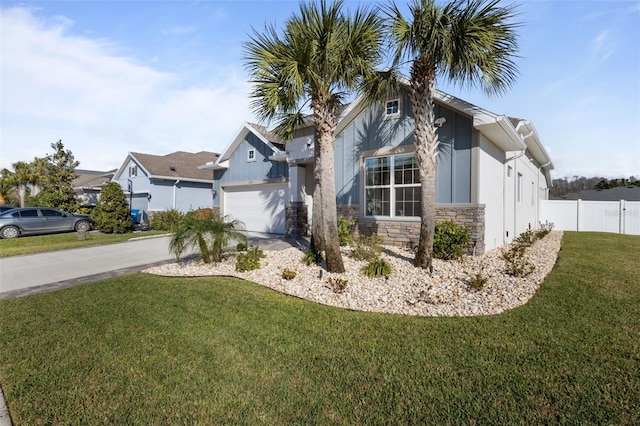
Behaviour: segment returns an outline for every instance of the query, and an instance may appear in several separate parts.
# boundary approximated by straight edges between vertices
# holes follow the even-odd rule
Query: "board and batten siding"
[[[260,183],[266,180],[271,180],[284,179],[288,178],[288,166],[286,162],[277,162],[268,158],[273,155],[272,150],[261,140],[253,133],[249,132],[243,141],[239,145],[229,160],[229,168],[224,170],[216,170],[214,173],[214,188],[216,194],[221,194],[221,190],[225,185],[237,183],[243,183],[248,184],[252,182]],[[247,156],[249,149],[255,149],[255,161],[247,161]],[[221,197],[218,195],[214,198],[214,206],[219,207]]]
[[[336,139],[335,152],[335,173],[337,205],[360,205],[361,165],[361,154],[408,145],[410,151],[413,151],[414,140],[413,131],[413,119],[408,96],[402,96],[400,118],[383,119],[381,105],[373,106],[365,110],[348,125]],[[471,203],[471,173],[472,119],[436,103],[435,118],[444,117],[447,121],[438,130],[440,140],[437,164],[436,190],[437,194],[436,199],[437,203]]]

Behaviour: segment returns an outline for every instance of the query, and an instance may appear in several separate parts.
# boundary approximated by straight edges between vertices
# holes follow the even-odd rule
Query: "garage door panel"
[[[285,233],[285,203],[287,191],[287,184],[280,184],[278,185],[264,185],[238,188],[224,189],[225,196],[224,201],[224,214],[244,222],[247,231],[283,234]]]

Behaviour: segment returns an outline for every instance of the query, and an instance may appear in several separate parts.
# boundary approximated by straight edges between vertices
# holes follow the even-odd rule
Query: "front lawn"
[[[27,236],[13,239],[0,239],[0,257],[5,257],[74,248],[127,241],[129,239],[147,236],[166,234],[166,231],[146,231],[142,232],[133,232],[122,234],[105,234],[93,232],[87,233],[83,240],[79,240],[77,232],[42,235]]]
[[[136,274],[26,297],[0,301],[0,377],[15,424],[520,424],[640,424],[640,298],[639,237],[592,233],[565,233],[557,264],[530,303],[497,316],[462,318],[424,318],[346,311],[288,297],[258,285],[232,278],[168,278]]]

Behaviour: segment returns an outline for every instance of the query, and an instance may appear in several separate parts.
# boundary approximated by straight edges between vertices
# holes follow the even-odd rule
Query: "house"
[[[95,207],[96,205],[103,186],[112,179],[116,171],[116,169],[108,171],[97,171],[80,169],[76,169],[75,172],[77,176],[72,182],[73,189],[82,207]]]
[[[438,90],[435,102],[435,114],[439,137],[436,186],[437,220],[451,220],[470,227],[474,252],[480,253],[509,242],[517,235],[539,225],[538,200],[547,199],[551,180],[549,171],[553,166],[531,121],[495,114]],[[340,115],[335,146],[335,178],[338,214],[356,219],[359,231],[364,234],[377,233],[389,243],[404,244],[417,242],[420,224],[420,189],[413,137],[413,119],[406,87],[396,95],[376,105],[366,106],[360,97],[345,108]],[[215,163],[200,167],[204,170],[212,170],[214,183],[214,207],[233,217],[244,221],[248,230],[288,235],[305,234],[312,216],[314,128],[310,122],[297,130],[294,139],[286,144],[263,127],[248,123],[244,124]]]
[[[127,195],[132,209],[140,210],[143,216],[151,215],[155,212],[175,209],[184,212],[201,208],[211,208],[213,204],[212,186],[213,181],[210,173],[197,168],[204,163],[212,163],[217,160],[218,154],[211,152],[204,151],[196,153],[178,151],[164,156],[130,152],[114,175],[113,180],[119,183]]]
[[[618,201],[622,200],[629,201],[640,201],[640,186],[629,186],[627,187],[618,187],[602,190],[581,190],[577,197],[577,198],[582,200],[603,201]]]

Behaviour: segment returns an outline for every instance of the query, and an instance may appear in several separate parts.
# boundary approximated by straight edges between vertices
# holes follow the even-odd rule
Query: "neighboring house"
[[[630,186],[628,187],[618,187],[602,190],[583,190],[578,194],[577,198],[582,200],[601,201],[618,201],[622,200],[629,201],[640,201],[640,186]]]
[[[72,182],[73,189],[82,207],[93,207],[97,205],[97,202],[103,186],[111,180],[117,170],[103,171],[99,171],[76,169],[75,171],[77,176]]]
[[[162,156],[130,152],[112,179],[120,184],[131,203],[131,208],[143,211],[143,217],[154,212],[175,209],[184,212],[201,208],[211,208],[213,204],[212,183],[211,173],[198,169],[200,164],[216,162],[218,154],[205,151],[194,153],[180,151]]]
[[[538,200],[548,198],[548,189],[551,184],[549,172],[553,167],[532,122],[495,114],[447,94],[437,91],[435,113],[440,141],[437,168],[437,220],[451,220],[470,227],[474,252],[480,253],[509,242],[516,236],[530,228],[538,228]],[[335,178],[338,214],[356,219],[360,233],[369,234],[375,232],[389,242],[397,244],[417,243],[420,224],[420,188],[413,136],[413,120],[408,93],[404,91],[383,103],[366,108],[360,97],[342,111],[336,132],[335,157]],[[215,163],[199,167],[213,171],[215,199],[214,206],[226,214],[244,221],[248,230],[290,235],[307,233],[311,213],[313,188],[313,155],[314,129],[311,122],[298,130],[295,138],[285,145],[263,127],[246,122]]]

